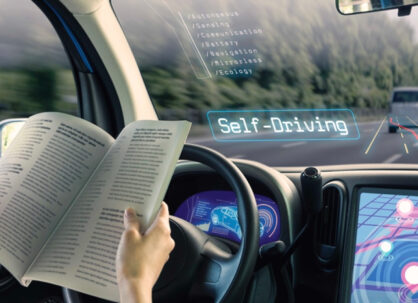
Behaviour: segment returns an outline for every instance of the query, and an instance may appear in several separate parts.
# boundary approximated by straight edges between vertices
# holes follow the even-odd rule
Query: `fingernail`
[[[135,213],[133,209],[131,208],[129,208],[125,210],[125,216],[129,218],[130,218],[134,217]]]

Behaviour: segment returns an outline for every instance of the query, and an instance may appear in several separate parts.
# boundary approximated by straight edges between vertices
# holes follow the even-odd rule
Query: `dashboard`
[[[280,269],[280,257],[267,264],[257,264],[253,279],[248,287],[248,303],[273,303],[277,294],[279,302],[308,302],[313,301],[343,303],[360,303],[388,302],[413,303],[418,302],[417,275],[418,263],[418,165],[369,165],[356,165],[317,167],[322,171],[324,209],[315,219],[314,227],[308,230],[284,271]],[[165,198],[172,214],[189,222],[202,230],[236,249],[240,241],[240,231],[236,205],[236,197],[227,183],[206,165],[182,160],[177,166]],[[260,214],[260,247],[278,240],[288,245],[293,242],[306,221],[306,215],[301,198],[300,174],[306,167],[274,168],[252,161],[238,159],[233,161],[246,177],[254,192]],[[46,293],[60,299],[61,289],[52,285],[36,282],[28,288],[10,287],[3,295],[16,299],[9,302],[25,302],[29,292],[37,302]],[[295,298],[283,297],[286,287],[290,287]]]
[[[308,231],[291,260],[288,270],[287,278],[293,286],[296,302],[303,302],[314,298],[326,302],[399,302],[403,303],[418,302],[417,276],[418,262],[418,166],[386,165],[338,165],[318,168],[322,171],[324,208],[315,219],[314,228]],[[237,218],[236,197],[227,184],[211,169],[201,164],[185,161],[178,165],[166,197],[172,213],[198,227],[205,232],[220,239],[240,243],[240,231]],[[306,215],[301,198],[300,174],[305,167],[275,169],[253,161],[237,159],[235,163],[245,175],[255,193],[260,219],[260,246],[279,240],[288,245],[293,242],[306,221]],[[279,287],[285,283],[283,274],[278,272],[277,260],[268,265],[273,274],[262,281],[272,279],[278,283],[268,287]],[[249,288],[261,297],[263,292],[271,293],[267,286],[260,287],[260,281]],[[283,289],[276,289],[279,296]]]

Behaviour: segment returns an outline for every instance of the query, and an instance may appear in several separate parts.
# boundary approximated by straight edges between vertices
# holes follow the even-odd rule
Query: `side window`
[[[32,1],[9,1],[4,5],[8,8],[0,10],[0,120],[18,117],[26,117],[41,111],[56,111],[77,114],[77,103],[76,90],[70,64],[64,49],[58,36],[48,20]]]

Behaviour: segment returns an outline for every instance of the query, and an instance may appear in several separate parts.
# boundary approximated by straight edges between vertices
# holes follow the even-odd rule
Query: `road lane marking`
[[[386,116],[382,121],[377,131],[369,145],[365,152],[366,156],[367,155],[371,148],[375,140],[383,125],[386,119]]]
[[[418,134],[413,130],[402,125],[401,125],[398,123],[393,122],[392,118],[389,119],[390,124],[394,125],[405,130],[406,130],[414,135],[414,136],[418,141]]]
[[[395,154],[391,156],[387,159],[384,161],[382,162],[385,163],[392,163],[396,161],[402,157],[402,154],[398,153],[396,154]]]
[[[416,126],[418,126],[418,124],[408,116],[406,117]]]
[[[403,143],[405,150],[406,154],[409,154],[409,151],[406,143]],[[401,129],[402,128],[399,128],[400,132],[399,132],[402,139],[403,141],[404,139],[404,135]],[[389,122],[393,124],[392,120],[389,120],[391,121]],[[404,128],[403,126],[399,125],[400,127]],[[408,130],[409,129],[405,128],[406,129]]]
[[[283,148],[289,148],[298,146],[306,144],[306,142],[293,142],[295,143],[291,143],[285,144],[284,143]]]

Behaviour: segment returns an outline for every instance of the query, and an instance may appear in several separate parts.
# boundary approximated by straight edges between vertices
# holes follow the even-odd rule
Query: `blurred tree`
[[[37,68],[27,69],[22,72],[24,72],[26,81],[25,81],[27,101],[32,102],[38,106],[41,111],[54,111],[56,107],[55,104],[57,100],[57,80],[56,73],[55,69],[44,67],[46,68]]]
[[[178,52],[173,52],[171,64],[157,68],[152,65],[146,66],[147,58],[137,54],[142,63],[141,69],[151,96],[158,109],[174,108],[178,109],[277,108],[329,108],[360,107],[387,108],[390,91],[395,86],[418,84],[418,47],[413,38],[414,33],[409,24],[393,18],[383,13],[345,17],[338,14],[332,0],[304,1],[283,0],[279,1],[250,0],[247,4],[251,9],[245,12],[247,22],[254,22],[263,29],[263,37],[249,38],[248,45],[255,45],[263,57],[264,63],[256,68],[253,77],[240,79],[216,77],[212,79],[201,80],[195,78],[187,63]],[[222,10],[229,11],[239,10],[239,0],[226,0],[222,2]],[[218,11],[220,6],[219,1],[205,2],[205,11]],[[170,55],[164,51],[174,46],[168,39],[167,46],[160,48],[165,61],[170,60]],[[186,2],[176,1],[176,4],[186,6]],[[179,6],[179,10],[186,10],[190,8]]]

